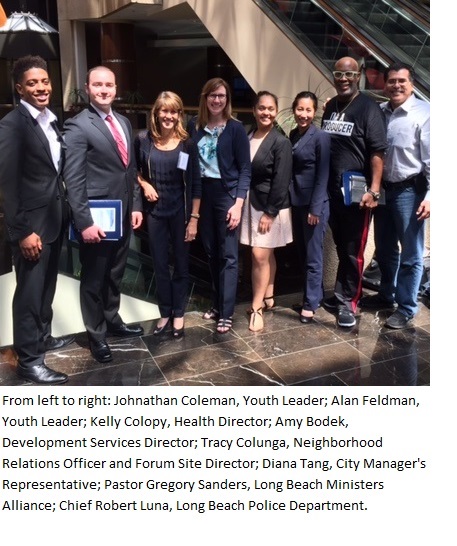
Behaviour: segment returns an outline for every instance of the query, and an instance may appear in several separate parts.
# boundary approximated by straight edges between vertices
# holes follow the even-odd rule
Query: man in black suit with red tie
[[[130,238],[133,229],[140,227],[142,220],[142,204],[133,149],[132,129],[128,119],[112,111],[111,106],[116,96],[116,84],[114,72],[105,67],[99,66],[89,70],[86,80],[86,91],[91,106],[65,123],[65,139],[67,150],[64,174],[74,226],[80,239],[81,282],[80,293],[81,311],[88,335],[91,352],[95,359],[103,363],[112,361],[112,354],[106,339],[107,334],[123,337],[139,336],[143,334],[142,326],[126,325],[119,315],[120,297],[120,286],[126,265]],[[118,200],[122,202],[123,222],[123,233],[119,240],[104,240],[106,235],[102,227],[95,223],[90,212],[89,200]]]
[[[13,300],[13,345],[18,357],[17,372],[20,377],[40,384],[57,384],[66,382],[68,377],[47,367],[45,363],[45,351],[62,348],[74,340],[73,335],[55,339],[51,334],[52,304],[56,287],[59,257],[68,218],[61,173],[63,158],[63,141],[56,124],[56,117],[48,108],[52,91],[46,63],[40,56],[27,56],[16,61],[13,70],[15,88],[21,99],[18,107],[3,118],[0,124],[0,184],[4,202],[4,211],[8,236],[11,245],[17,284]]]

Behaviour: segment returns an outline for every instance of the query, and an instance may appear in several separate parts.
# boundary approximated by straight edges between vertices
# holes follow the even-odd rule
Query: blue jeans
[[[423,262],[425,231],[425,222],[417,220],[416,212],[425,195],[425,191],[418,193],[414,187],[403,188],[399,186],[398,189],[387,188],[386,193],[386,205],[377,207],[374,214],[376,256],[381,272],[380,296],[391,302],[396,301],[398,305],[398,310],[410,319],[418,312],[418,294],[423,271]]]

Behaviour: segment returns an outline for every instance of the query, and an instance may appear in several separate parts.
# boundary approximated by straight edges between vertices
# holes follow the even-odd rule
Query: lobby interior
[[[321,307],[312,324],[304,325],[299,322],[298,312],[301,302],[301,278],[292,267],[294,248],[285,255],[279,252],[275,309],[265,314],[265,329],[255,334],[249,331],[247,310],[250,299],[250,286],[247,261],[240,271],[238,299],[232,332],[224,335],[216,334],[215,323],[200,318],[209,305],[209,284],[206,267],[199,252],[195,252],[184,338],[177,341],[169,335],[158,338],[152,335],[158,316],[153,295],[147,291],[146,299],[149,306],[142,313],[124,313],[125,322],[141,322],[145,332],[143,336],[131,340],[108,339],[114,358],[110,364],[100,364],[92,358],[81,323],[76,290],[70,307],[67,293],[56,297],[56,304],[68,318],[64,325],[56,324],[55,335],[76,333],[76,340],[64,349],[48,353],[46,361],[50,367],[68,374],[70,378],[66,386],[281,386],[288,385],[357,386],[430,385],[430,305],[428,299],[421,301],[419,314],[410,328],[395,331],[382,327],[388,311],[363,311],[358,314],[356,327],[343,329],[337,326],[335,316]],[[246,76],[251,89],[270,88],[279,94],[282,105],[289,105],[295,92],[305,87],[325,84],[321,89],[324,99],[331,83],[330,72],[312,52],[306,57],[290,36],[284,37],[284,23],[262,20],[258,27],[271,29],[275,39],[267,40],[269,31],[250,35],[252,55],[269,59],[267,70],[260,70],[252,56],[243,55],[238,35],[230,36],[230,28],[240,29],[246,24],[241,13],[231,14],[228,2],[219,7],[237,18],[233,25],[222,25],[208,10],[197,17],[189,6],[203,3],[164,0],[162,10],[152,2],[116,2],[126,5],[125,11],[117,10],[99,19],[94,7],[103,3],[86,0],[77,3],[65,0],[53,0],[46,3],[53,15],[50,22],[59,27],[65,60],[59,68],[53,61],[53,73],[57,77],[62,70],[62,85],[56,85],[63,103],[68,102],[71,89],[79,89],[86,67],[108,59],[109,55],[119,54],[120,76],[125,79],[124,90],[136,91],[135,78],[141,78],[143,95],[148,103],[162,87],[183,91],[186,104],[196,106],[199,89],[211,70],[218,66],[225,78],[244,89],[246,82],[240,75]],[[19,379],[15,372],[15,355],[9,337],[0,336],[0,385],[32,385]],[[328,264],[325,282],[326,291],[330,294],[334,276],[335,253],[329,243],[326,249]],[[129,71],[131,50],[125,46],[132,31],[135,36],[138,65],[143,68],[133,74]],[[121,26],[124,46],[116,51],[101,47],[104,27],[105,36],[118,37]],[[143,104],[130,104],[134,111],[132,119],[142,126],[146,111]],[[0,329],[6,330],[11,320],[7,302],[3,298]],[[288,59],[292,70],[284,77],[283,63],[274,61],[278,55]],[[246,109],[248,102],[240,97],[238,105],[240,114]],[[251,2],[250,4],[291,4],[295,2]],[[184,79],[177,67],[185,67],[189,70]],[[81,47],[87,43],[78,53],[68,48],[76,44]],[[1,3],[6,7],[21,3],[11,0]],[[65,105],[60,104],[60,117],[65,117]],[[30,1],[28,5],[42,9],[39,2]],[[259,21],[258,7],[251,7],[255,15]],[[122,13],[132,16],[126,23]],[[57,6],[64,17],[57,18]],[[70,273],[74,280],[77,266]],[[62,275],[68,274],[67,262]],[[128,274],[136,276],[135,267]],[[287,41],[287,54],[282,48]],[[85,59],[78,67],[77,59]]]

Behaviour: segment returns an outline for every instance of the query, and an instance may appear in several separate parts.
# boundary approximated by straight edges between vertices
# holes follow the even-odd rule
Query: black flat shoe
[[[303,324],[308,324],[312,322],[313,322],[314,316],[314,312],[312,316],[305,316],[301,314],[300,315],[300,322]]]
[[[172,335],[174,339],[181,339],[184,335],[184,326],[178,329],[173,327],[172,331]]]
[[[173,321],[172,336],[175,340],[181,339],[183,337],[184,333],[184,318],[182,317],[174,317]],[[178,328],[175,326],[175,322],[180,323],[182,323],[182,326]]]
[[[170,325],[170,319],[168,319],[166,323],[163,326],[159,327],[157,325],[153,331],[153,335],[155,336],[159,336],[165,333],[167,329]]]

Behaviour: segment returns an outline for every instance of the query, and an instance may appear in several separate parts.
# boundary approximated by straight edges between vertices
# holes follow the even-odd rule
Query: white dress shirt
[[[392,110],[389,102],[382,103],[381,108],[386,116],[388,148],[386,152],[384,164],[383,179],[389,182],[401,182],[408,178],[423,172],[426,177],[428,184],[430,184],[430,106],[428,102],[419,99],[413,94],[403,104]],[[430,200],[429,190],[424,200]]]
[[[29,111],[32,116],[38,123],[42,129],[49,143],[53,162],[57,172],[58,170],[61,157],[61,142],[58,134],[51,124],[57,120],[57,116],[47,108],[41,111],[36,108],[29,103],[21,99],[21,104]]]

